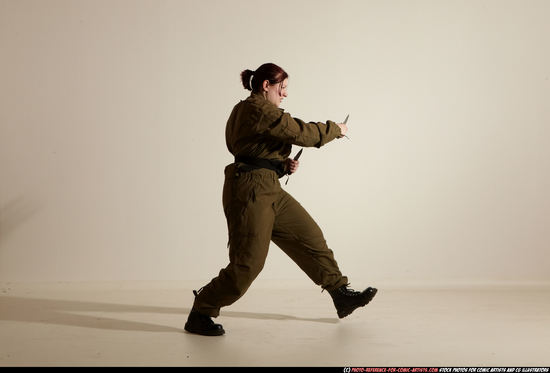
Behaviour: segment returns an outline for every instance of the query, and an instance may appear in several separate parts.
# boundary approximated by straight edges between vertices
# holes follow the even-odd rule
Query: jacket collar
[[[260,93],[253,93],[255,92],[251,93],[248,99],[259,104],[264,105],[271,106],[282,111],[283,109],[278,107],[274,104],[269,101]]]

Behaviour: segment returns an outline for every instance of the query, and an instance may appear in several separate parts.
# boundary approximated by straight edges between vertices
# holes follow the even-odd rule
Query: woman
[[[292,117],[278,107],[287,95],[288,74],[276,64],[268,63],[259,67],[256,71],[246,70],[240,74],[244,88],[253,92],[247,99],[238,103],[233,109],[226,126],[226,142],[228,149],[235,157],[235,162],[225,167],[225,180],[223,192],[223,206],[228,225],[230,262],[211,282],[198,291],[194,291],[195,301],[184,328],[189,332],[204,335],[221,335],[225,333],[222,326],[213,322],[211,317],[217,317],[221,307],[231,305],[244,294],[263,267],[271,240],[281,248],[318,285],[327,290],[333,299],[339,317],[343,318],[359,307],[366,305],[374,296],[377,290],[370,287],[360,293],[347,288],[348,279],[341,274],[332,252],[327,246],[320,228],[300,204],[280,186],[279,177],[296,172],[300,162],[288,158],[293,144],[305,147],[319,147],[346,134],[348,126],[330,121],[323,123],[306,122]]]

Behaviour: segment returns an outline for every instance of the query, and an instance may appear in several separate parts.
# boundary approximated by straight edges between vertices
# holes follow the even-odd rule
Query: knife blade
[[[349,114],[348,114],[345,119],[343,123],[343,124],[347,124],[348,118],[349,118]],[[349,137],[347,135],[343,135],[343,137],[347,138],[349,141]]]
[[[300,157],[302,153],[303,149],[304,148],[300,149],[300,150],[293,159],[294,160],[298,160]]]

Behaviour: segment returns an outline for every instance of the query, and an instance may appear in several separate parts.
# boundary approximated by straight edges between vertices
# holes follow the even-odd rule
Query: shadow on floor
[[[157,332],[182,332],[186,316],[190,312],[189,308],[121,304],[97,302],[32,298],[9,296],[0,296],[0,320],[72,326],[102,329]],[[181,328],[144,322],[125,320],[101,316],[95,316],[79,314],[86,312],[123,313],[145,313],[178,314],[183,315]],[[228,317],[273,320],[289,320],[328,323],[338,323],[338,318],[304,318],[281,314],[222,311],[222,317]]]

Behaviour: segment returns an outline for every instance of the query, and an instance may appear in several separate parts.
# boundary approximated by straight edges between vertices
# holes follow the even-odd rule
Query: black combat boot
[[[355,291],[351,289],[348,289],[348,285],[344,285],[338,288],[328,292],[332,298],[338,314],[339,318],[344,318],[353,312],[356,308],[365,306],[372,300],[376,293],[377,289],[369,287],[362,292]]]
[[[185,330],[191,333],[203,335],[208,336],[222,336],[225,332],[221,324],[215,324],[209,316],[199,313],[195,311],[191,311],[189,315],[188,319],[185,325]]]

